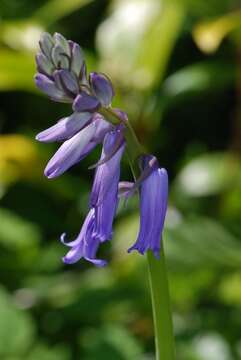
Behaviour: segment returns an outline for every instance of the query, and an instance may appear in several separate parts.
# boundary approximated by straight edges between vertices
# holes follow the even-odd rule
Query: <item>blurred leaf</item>
[[[237,157],[230,154],[222,153],[213,153],[199,156],[199,157],[192,160],[181,170],[176,180],[176,185],[179,190],[190,196],[206,196],[215,194],[228,189],[240,183],[240,161]]]
[[[148,89],[159,81],[163,75],[171,52],[179,32],[184,15],[182,6],[177,2],[172,1],[144,0],[123,0],[125,1],[115,1],[111,15],[100,25],[97,34],[97,45],[102,57],[102,68],[108,67],[108,72],[114,78],[129,88],[131,85],[139,89]]]
[[[237,70],[232,64],[224,63],[220,61],[212,62],[205,62],[193,64],[179,70],[171,75],[165,80],[162,88],[165,101],[170,101],[172,98],[185,96],[189,99],[191,94],[197,94],[205,92],[209,93],[211,91],[220,91],[235,84],[236,74],[237,76]]]
[[[225,275],[220,284],[219,289],[219,295],[220,297],[226,304],[239,306],[241,305],[241,273],[239,272],[235,272],[237,273],[229,274]]]
[[[35,173],[34,169],[38,159],[38,155],[35,144],[32,140],[23,135],[11,134],[9,135],[0,135],[0,181],[3,185],[12,183],[21,178],[26,178],[31,177]]]
[[[3,42],[13,49],[22,51],[26,50],[30,52],[36,51],[41,33],[44,31],[44,28],[36,22],[29,19],[25,20],[5,21],[0,23],[0,37]],[[27,57],[27,52],[26,55]]]
[[[1,224],[0,231],[0,244],[6,248],[12,251],[17,251],[28,248],[28,247],[33,248],[40,242],[40,234],[39,230],[36,226],[11,212],[11,211],[2,208],[0,211]]]
[[[164,239],[168,263],[169,263],[172,269],[177,269],[185,271],[191,267],[199,268],[205,266],[215,267],[216,266],[227,266],[231,268],[238,268],[241,264],[241,245],[237,239],[231,234],[220,224],[212,220],[206,218],[193,216],[189,219],[181,219],[171,227],[166,227],[164,231]],[[135,253],[127,255],[126,251],[131,244],[136,240],[137,233],[139,226],[139,215],[132,215],[120,221],[116,229],[115,239],[113,243],[114,249],[114,262],[119,268],[122,263],[120,272],[127,273],[136,268],[137,264],[143,259],[139,254]]]
[[[241,265],[241,243],[219,223],[218,223],[213,220],[201,217],[192,217],[182,221],[172,229],[168,228],[165,230],[164,235],[167,258],[170,262],[171,267],[185,271],[189,268],[212,267],[220,267],[239,268]]]
[[[21,53],[5,50],[0,50],[0,90],[8,90],[17,89],[34,91],[35,87],[33,79],[33,76],[35,72],[34,57],[31,53]]]
[[[23,311],[16,309],[12,302],[10,297],[3,288],[0,288],[0,316],[1,320],[0,333],[0,355],[2,360],[5,355],[13,355],[17,354],[21,356],[26,352],[32,343],[34,339],[35,333],[35,329],[33,321],[27,313]]]
[[[215,52],[223,40],[228,34],[236,29],[241,28],[241,11],[237,11],[232,13],[227,14],[214,20],[202,22],[197,25],[196,26],[193,31],[193,36],[195,41],[198,46],[203,52],[210,53]]]
[[[163,77],[174,45],[179,34],[180,28],[184,19],[184,9],[179,1],[163,1],[160,12],[156,14],[156,17],[145,34],[135,61],[134,70],[136,67],[136,78],[139,78],[139,83],[140,87],[152,87],[157,84]]]
[[[81,343],[84,349],[85,354],[83,359],[88,360],[100,359],[101,360],[127,360],[140,359],[142,352],[142,348],[139,343],[128,330],[120,326],[108,325],[98,330],[96,329],[91,329],[87,332],[84,335],[81,339]]]
[[[79,9],[89,3],[93,1],[94,0],[71,0],[65,1],[53,0],[49,0],[49,1],[37,10],[33,15],[32,19],[35,19],[37,23],[40,23],[46,25],[44,26],[48,26],[54,22],[55,22],[61,18],[70,14],[70,13],[75,11]]]
[[[29,355],[24,359],[27,360],[70,360],[70,352],[68,348],[64,345],[55,345],[57,346],[48,347],[47,345],[43,344],[39,343],[41,344],[36,345]]]

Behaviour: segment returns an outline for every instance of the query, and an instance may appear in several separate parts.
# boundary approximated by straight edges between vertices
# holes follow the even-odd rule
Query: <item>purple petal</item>
[[[46,76],[43,74],[38,73],[38,74],[35,75],[35,82],[37,87],[42,91],[52,98],[53,100],[61,102],[70,102],[70,99],[60,90],[56,87],[55,83]]]
[[[118,132],[115,141],[114,146],[106,153],[104,157],[100,159],[97,163],[89,167],[89,169],[92,169],[104,164],[112,158],[124,143],[124,139],[123,134],[122,132]]]
[[[72,264],[83,258],[87,259],[86,260],[91,262],[97,266],[102,267],[106,265],[106,261],[96,258],[96,253],[98,249],[100,243],[93,234],[93,230],[95,226],[95,209],[91,208],[84,222],[80,232],[78,236],[75,240],[71,242],[66,244],[62,235],[61,239],[67,246],[71,247],[71,249],[62,260],[67,264]]]
[[[97,113],[93,115],[93,121],[95,121],[97,127],[96,130],[93,141],[94,140],[98,143],[104,142],[103,141],[106,134],[114,129],[114,126],[103,118],[100,114]]]
[[[45,175],[49,178],[53,178],[59,176],[72,166],[78,162],[81,156],[86,150],[86,148],[92,139],[96,129],[96,124],[93,122],[75,135],[70,139],[66,141],[62,144],[58,150],[48,163],[44,171]]]
[[[71,70],[77,75],[75,76],[79,77],[81,70],[82,67],[84,62],[84,56],[82,50],[78,44],[74,43],[73,42],[72,49],[72,53]]]
[[[125,145],[123,140],[122,144],[112,157],[107,161],[96,169],[95,177],[90,198],[90,205],[96,209],[96,225],[94,234],[98,240],[102,242],[108,240],[112,237],[112,226],[118,203],[118,186],[120,174],[120,163]],[[121,134],[123,137],[122,131],[118,127],[114,130],[106,134],[104,141],[101,158],[104,159],[109,153],[113,153],[113,149],[115,148],[116,140]]]
[[[96,170],[94,182],[92,190],[90,202],[92,206],[96,206],[101,203],[103,199],[113,183],[117,184],[116,185],[116,189],[118,190],[118,185],[120,173],[120,162],[124,149],[125,145],[124,140],[122,145],[111,159],[105,163],[99,166]],[[106,134],[104,141],[101,157],[101,159],[105,158],[108,154],[112,152],[115,146],[116,140],[120,136],[120,132],[123,136],[122,130],[116,129]]]
[[[68,117],[62,119],[56,123],[56,124],[49,128],[41,132],[36,136],[36,140],[43,142],[49,142],[60,141],[65,140],[70,138],[83,128],[91,121],[92,115],[93,114],[85,112],[83,113],[74,113]]]
[[[79,112],[87,111],[94,112],[99,108],[100,104],[97,98],[94,97],[88,94],[84,91],[82,91],[75,99],[73,105],[73,110]]]
[[[165,169],[156,168],[142,183],[141,188],[141,203],[140,228],[137,241],[128,251],[136,250],[143,254],[149,249],[153,251],[154,254],[158,259],[161,245],[161,234],[163,230],[164,222],[167,208],[168,194],[168,176]],[[149,156],[145,158],[150,158]]]
[[[104,74],[92,72],[91,74],[90,72],[90,82],[92,90],[94,94],[99,100],[103,106],[107,106],[111,104],[112,99],[114,95],[114,91],[111,82]]]
[[[74,74],[67,70],[58,70],[54,72],[54,79],[56,83],[56,84],[63,92],[72,97],[73,96],[75,96],[79,91],[79,85],[77,79],[77,78]]]

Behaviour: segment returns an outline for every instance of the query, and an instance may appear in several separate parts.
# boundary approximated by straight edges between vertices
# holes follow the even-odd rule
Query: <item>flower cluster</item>
[[[97,144],[102,144],[102,151],[100,160],[96,164],[95,175],[89,203],[89,212],[76,239],[71,242],[65,242],[65,233],[61,237],[61,242],[71,248],[62,261],[71,265],[83,257],[97,266],[104,266],[107,262],[97,258],[96,254],[101,243],[110,240],[112,236],[112,226],[120,196],[130,197],[137,189],[140,195],[140,228],[138,237],[136,242],[128,251],[135,249],[143,254],[148,250],[152,250],[155,256],[159,257],[161,242],[161,236],[167,207],[168,179],[166,170],[159,167],[156,158],[151,155],[141,155],[140,160],[141,175],[134,183],[128,182],[120,182],[120,162],[126,146],[125,135],[125,129],[128,119],[125,113],[115,108],[121,122],[115,126],[101,115],[101,109],[110,109],[114,92],[111,82],[104,74],[93,72],[87,77],[86,67],[82,51],[78,44],[67,40],[60,34],[56,33],[52,36],[47,33],[43,33],[40,40],[40,51],[36,56],[37,68],[38,72],[35,77],[36,86],[54,101],[70,103],[73,111],[71,115],[61,119],[54,125],[38,134],[35,139],[44,142],[59,141],[63,143],[48,163],[44,173],[49,178],[55,178],[63,173],[90,153]]]

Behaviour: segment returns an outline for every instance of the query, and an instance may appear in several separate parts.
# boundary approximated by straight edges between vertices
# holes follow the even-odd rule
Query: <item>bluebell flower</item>
[[[113,222],[121,195],[127,199],[137,191],[140,195],[140,228],[137,240],[128,251],[136,250],[143,254],[150,249],[158,258],[161,246],[161,237],[167,208],[168,186],[168,178],[166,170],[159,167],[157,160],[153,155],[142,155],[141,160],[141,175],[135,182],[120,182],[120,165],[125,146],[125,131],[128,124],[127,114],[119,109],[110,107],[114,94],[114,90],[110,79],[102,73],[92,72],[88,78],[83,53],[79,45],[66,39],[60,34],[56,33],[52,36],[44,32],[40,40],[40,51],[36,56],[37,68],[38,72],[35,77],[36,86],[55,101],[70,103],[74,113],[61,119],[55,124],[37,135],[36,139],[42,142],[64,141],[47,165],[44,172],[48,178],[54,178],[62,174],[85,157],[99,144],[103,143],[100,160],[89,168],[96,168],[89,204],[90,209],[79,234],[75,240],[69,243],[65,243],[65,233],[60,240],[71,249],[63,259],[66,264],[71,264],[83,258],[93,263],[97,266],[104,266],[107,262],[97,258],[96,254],[101,243],[111,239]],[[105,120],[103,115],[107,110],[118,117],[119,124],[115,126]]]
[[[77,163],[82,159],[89,154],[89,153],[95,146],[103,141],[105,134],[113,127],[98,115],[95,116],[93,116],[92,121],[88,125],[84,127],[74,135],[64,142],[50,160],[47,165],[44,172],[48,178],[53,178],[58,176],[62,174],[72,166]],[[41,132],[39,136],[41,137]],[[68,133],[68,129],[66,132]]]
[[[64,263],[68,264],[72,264],[83,258],[88,261],[92,262],[96,266],[102,267],[106,265],[106,260],[96,259],[96,253],[98,249],[100,241],[96,237],[93,232],[95,227],[95,208],[91,208],[84,222],[80,232],[78,236],[74,241],[65,243],[65,232],[61,237],[61,242],[71,248],[69,252],[65,256],[63,259]]]
[[[157,162],[155,157],[151,155],[146,155],[142,157],[142,168],[145,175],[140,184],[140,229],[136,243],[127,251],[137,250],[139,253],[144,254],[147,250],[151,250],[156,257],[159,258],[161,246],[161,238],[167,209],[168,193],[168,178],[167,171],[163,168],[157,167]]]
[[[90,198],[90,206],[96,208],[96,224],[95,233],[98,239],[102,242],[112,238],[112,226],[118,203],[118,186],[120,175],[120,163],[123,153],[125,145],[123,131],[123,127],[116,127],[113,131],[107,133],[105,137],[100,161],[97,165],[94,181]]]

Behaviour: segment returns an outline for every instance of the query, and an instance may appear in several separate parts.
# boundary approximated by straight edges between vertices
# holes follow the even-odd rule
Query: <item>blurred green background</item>
[[[63,265],[61,259],[67,249],[57,241],[60,234],[66,231],[69,238],[73,238],[78,232],[86,212],[93,171],[87,170],[88,166],[96,162],[100,152],[100,147],[86,159],[56,180],[46,180],[43,175],[44,166],[56,149],[58,144],[40,144],[33,139],[36,134],[71,112],[70,106],[51,102],[34,88],[33,76],[35,71],[34,57],[41,31],[60,32],[66,37],[80,43],[85,52],[89,71],[94,70],[103,71],[112,78],[116,93],[114,105],[126,110],[140,140],[150,152],[157,156],[161,165],[168,169],[170,176],[170,195],[169,208],[164,235],[177,347],[177,360],[241,360],[241,90],[241,0],[67,0],[0,0],[0,263],[0,360],[68,360],[72,359],[95,360],[143,360],[154,359],[153,329],[146,263],[144,258],[135,253],[127,255],[126,249],[135,240],[138,229],[138,201],[135,197],[125,206],[120,206],[113,241],[101,247],[101,255],[109,260],[109,266],[98,270],[82,261],[72,267]],[[131,179],[128,164],[124,158],[121,179]]]

